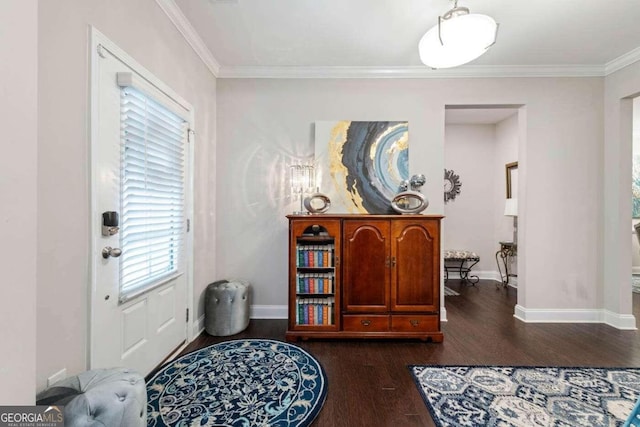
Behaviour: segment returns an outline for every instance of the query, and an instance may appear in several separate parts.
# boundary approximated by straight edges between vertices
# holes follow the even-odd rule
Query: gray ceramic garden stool
[[[247,328],[250,318],[250,283],[239,280],[227,281],[229,280],[220,280],[208,285],[205,294],[205,329],[208,334],[216,336],[225,336],[237,334]]]

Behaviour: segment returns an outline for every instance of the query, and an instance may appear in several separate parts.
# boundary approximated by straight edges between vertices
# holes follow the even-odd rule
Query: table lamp
[[[292,200],[300,199],[300,210],[292,212],[295,214],[304,214],[306,213],[303,208],[303,202],[306,194],[310,194],[316,191],[315,182],[315,169],[313,165],[309,163],[302,164],[294,164],[290,166],[291,192]]]
[[[518,217],[517,211],[518,203],[516,198],[510,198],[506,200],[504,214],[505,216],[509,216],[513,217],[514,224],[513,235],[513,241],[514,245],[517,245],[517,215]]]

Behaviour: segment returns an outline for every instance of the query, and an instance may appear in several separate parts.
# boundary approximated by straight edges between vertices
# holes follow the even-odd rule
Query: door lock
[[[106,247],[102,249],[102,255],[104,259],[108,259],[110,257],[114,257],[116,258],[120,256],[122,252],[122,250],[118,248],[113,248],[109,246]]]
[[[113,211],[107,211],[102,213],[102,235],[106,237],[112,236],[118,233],[119,229],[119,216],[117,212]]]

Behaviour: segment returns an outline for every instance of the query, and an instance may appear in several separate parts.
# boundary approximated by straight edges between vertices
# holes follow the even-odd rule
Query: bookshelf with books
[[[420,215],[323,214],[319,215],[289,215],[289,318],[286,339],[334,338],[411,338],[442,343],[443,337],[440,321],[440,229],[441,215]]]
[[[339,307],[339,277],[340,221],[305,216],[290,223],[290,273],[289,330],[286,335],[291,338],[299,334],[305,335],[314,331],[329,332],[338,330],[340,316],[335,307]]]

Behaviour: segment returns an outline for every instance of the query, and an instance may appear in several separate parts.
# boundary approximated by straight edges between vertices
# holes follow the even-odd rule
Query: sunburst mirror
[[[453,170],[444,169],[444,199],[445,203],[452,201],[460,194],[461,190],[461,184],[460,180],[459,175],[455,174]]]

